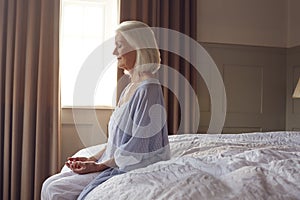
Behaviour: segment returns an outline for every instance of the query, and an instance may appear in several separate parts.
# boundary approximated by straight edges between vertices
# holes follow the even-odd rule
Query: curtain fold
[[[152,27],[160,27],[174,30],[184,34],[196,40],[196,29],[197,31],[196,12],[197,7],[196,4],[197,0],[121,0],[120,13],[120,21],[133,20],[138,20],[146,23]],[[165,100],[167,113],[169,134],[196,133],[198,128],[197,126],[199,122],[196,119],[194,111],[197,104],[191,97],[190,91],[179,80],[179,76],[170,73],[170,71],[164,68],[159,71],[160,81],[167,85],[173,85],[178,94],[174,95],[172,91],[167,87],[163,87],[164,96]],[[192,65],[178,55],[161,49],[162,64],[175,70],[184,76],[194,90],[195,92],[197,88],[197,72]],[[192,53],[188,43],[182,43],[182,41],[172,41],[167,35],[161,34],[157,34],[158,43],[160,43],[164,46],[172,46],[177,48],[186,53]],[[178,99],[180,98],[184,104],[180,105]],[[122,74],[120,70],[117,77],[121,77]],[[118,89],[121,90],[122,86],[118,86]]]
[[[0,176],[1,180],[0,195],[0,199],[40,199],[40,193],[41,185],[45,178],[58,171],[59,151],[60,112],[59,77],[59,26],[60,4],[60,0],[0,0],[0,64],[1,68],[0,81],[0,153],[1,157],[0,162]]]

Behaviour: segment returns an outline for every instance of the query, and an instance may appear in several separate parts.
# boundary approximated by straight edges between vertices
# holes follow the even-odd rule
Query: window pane
[[[81,68],[83,63],[88,56],[92,52],[108,38],[114,37],[114,30],[116,29],[118,20],[117,16],[117,0],[62,0],[62,14],[60,40],[61,45],[60,50],[61,87],[61,102],[62,106],[73,106],[73,91],[77,76]],[[95,93],[95,100],[94,98],[95,105],[115,106],[115,101],[113,101],[113,93],[115,89],[117,81],[117,73],[116,64],[112,64],[100,82]],[[75,105],[78,106],[95,106],[93,105]],[[105,88],[100,85],[105,85]]]

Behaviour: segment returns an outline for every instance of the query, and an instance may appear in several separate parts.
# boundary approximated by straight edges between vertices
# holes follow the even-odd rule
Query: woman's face
[[[134,66],[136,59],[136,50],[133,49],[128,43],[123,36],[119,33],[117,33],[115,37],[115,44],[116,46],[113,52],[113,55],[116,55],[118,60],[118,68],[123,69],[129,71],[134,68]]]

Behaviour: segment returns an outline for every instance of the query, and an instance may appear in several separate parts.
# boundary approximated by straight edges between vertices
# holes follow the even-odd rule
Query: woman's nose
[[[118,56],[118,52],[116,48],[115,48],[113,52],[113,55]]]

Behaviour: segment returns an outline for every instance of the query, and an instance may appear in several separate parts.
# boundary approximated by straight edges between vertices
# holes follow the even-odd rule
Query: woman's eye
[[[116,48],[121,48],[122,46],[122,44],[118,43],[116,43]]]

